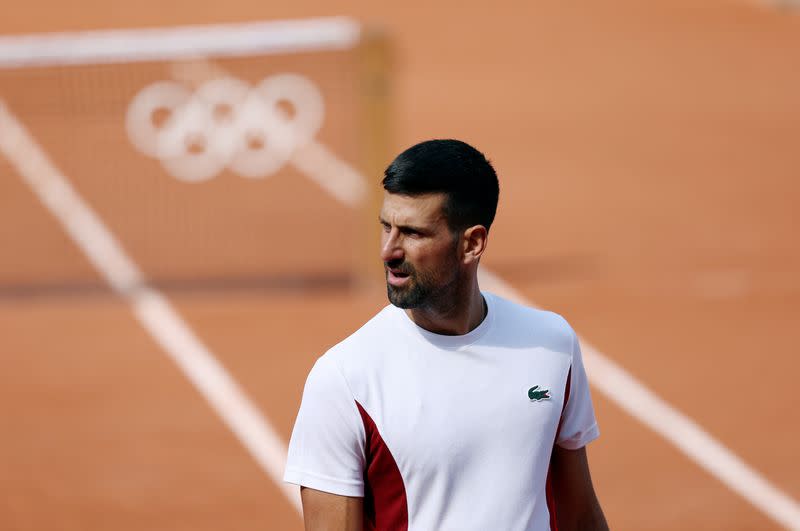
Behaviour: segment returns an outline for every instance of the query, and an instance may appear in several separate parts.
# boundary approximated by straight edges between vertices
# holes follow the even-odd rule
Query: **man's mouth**
[[[390,268],[387,267],[387,282],[391,285],[397,287],[403,286],[407,283],[410,276],[409,273],[405,272],[400,269]]]

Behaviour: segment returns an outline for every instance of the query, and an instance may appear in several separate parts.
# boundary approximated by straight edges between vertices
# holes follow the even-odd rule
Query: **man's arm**
[[[305,531],[362,531],[363,525],[363,498],[337,495],[301,486],[301,493]]]
[[[555,444],[551,461],[552,469],[553,491],[556,508],[556,519],[560,531],[608,531],[608,526],[593,488],[585,448],[574,450],[564,449]]]

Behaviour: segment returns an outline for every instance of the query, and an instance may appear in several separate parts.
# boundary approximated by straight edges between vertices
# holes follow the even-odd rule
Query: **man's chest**
[[[393,456],[406,475],[430,474],[490,466],[502,468],[512,467],[519,456],[548,456],[553,443],[563,407],[570,362],[568,356],[543,349],[534,349],[526,352],[503,351],[495,353],[455,353],[451,356],[440,356],[416,359],[413,355],[406,359],[407,363],[394,365],[391,375],[375,374],[367,389],[365,408],[372,416]]]

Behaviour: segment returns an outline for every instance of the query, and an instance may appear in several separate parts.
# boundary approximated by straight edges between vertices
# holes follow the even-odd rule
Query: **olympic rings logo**
[[[126,128],[132,144],[144,155],[159,160],[168,173],[182,181],[201,182],[212,178],[227,168],[244,177],[259,178],[272,175],[290,161],[295,151],[311,142],[322,125],[324,110],[323,98],[318,88],[307,78],[294,74],[279,74],[265,79],[254,87],[237,78],[223,77],[205,82],[192,91],[183,84],[172,81],[161,81],[149,85],[136,94],[127,111]]]

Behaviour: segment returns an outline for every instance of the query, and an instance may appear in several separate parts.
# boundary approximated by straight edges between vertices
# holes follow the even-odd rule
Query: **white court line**
[[[789,530],[800,530],[800,505],[776,487],[690,418],[671,406],[618,365],[587,342],[581,340],[582,353],[588,377],[593,385],[620,408],[658,434],[710,474],[776,522]],[[535,306],[529,300],[503,280],[484,269],[481,273],[481,285],[489,291],[528,306]]]
[[[748,5],[764,9],[777,10],[784,9],[792,11],[800,8],[800,0],[734,0],[738,4],[748,4]]]
[[[267,474],[279,487],[296,510],[302,512],[298,489],[282,481],[286,452],[286,447],[278,434],[221,364],[193,332],[164,296],[154,289],[144,287],[142,274],[111,232],[71,185],[68,180],[50,161],[43,150],[0,99],[0,151],[15,168],[43,204],[60,222],[68,234],[117,293],[131,305],[134,314],[145,329],[174,361]]]
[[[114,237],[77,194],[63,175],[55,168],[35,141],[0,101],[0,148],[45,205],[61,222],[77,244],[118,293],[131,303],[138,319],[187,375],[271,478],[277,483],[296,509],[301,510],[298,489],[284,484],[281,477],[285,462],[286,449],[279,437],[224,369],[175,312],[164,297],[153,289],[139,288],[142,276],[135,264],[128,258]],[[582,342],[584,359],[589,377],[595,387],[619,407],[660,435],[689,458],[776,522],[791,530],[800,530],[800,506],[688,417],[673,408],[620,367],[586,342]],[[481,270],[482,287],[510,299],[532,305],[525,297],[494,274]]]
[[[319,142],[313,140],[296,150],[291,159],[291,164],[336,199],[349,207],[358,208],[363,202],[367,193],[366,179],[357,170],[337,156],[329,149]]]
[[[352,48],[358,43],[361,33],[359,22],[347,17],[327,17],[308,19],[268,21],[218,25],[205,25],[159,28],[102,30],[67,33],[56,33],[8,36],[0,36],[0,67],[21,67],[176,60],[198,57],[220,57],[338,50]]]

